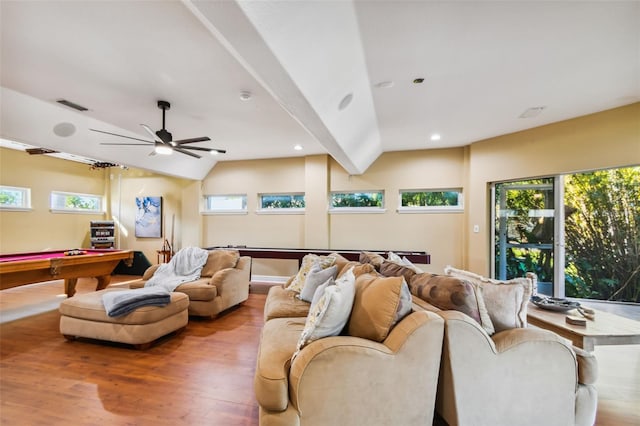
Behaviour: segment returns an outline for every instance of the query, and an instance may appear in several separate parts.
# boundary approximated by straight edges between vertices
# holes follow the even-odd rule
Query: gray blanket
[[[209,252],[198,247],[186,247],[176,253],[169,263],[160,265],[151,278],[145,283],[145,287],[153,287],[158,286],[164,288],[169,291],[174,291],[176,287],[183,283],[197,280],[200,276],[201,271],[207,260]]]
[[[108,316],[113,317],[125,315],[140,307],[147,306],[167,306],[170,302],[170,292],[161,287],[151,288],[144,288],[131,290],[115,291],[106,292],[102,297],[102,301]]]

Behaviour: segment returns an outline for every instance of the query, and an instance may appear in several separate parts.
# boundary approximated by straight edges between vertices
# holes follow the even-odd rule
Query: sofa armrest
[[[444,322],[438,315],[425,311],[412,313],[397,324],[383,343],[350,336],[337,336],[320,339],[311,343],[300,351],[291,364],[289,376],[289,399],[302,418],[311,417],[320,424],[396,424],[398,419],[413,418],[415,424],[430,424],[432,420],[442,344]],[[325,407],[335,407],[329,411]],[[388,401],[395,401],[391,406]]]
[[[154,274],[157,269],[162,265],[160,264],[155,264],[157,265],[153,265],[146,269],[143,275],[142,280],[146,281],[150,279]]]
[[[573,349],[576,354],[578,365],[578,379],[579,383],[589,385],[594,385],[598,377],[598,364],[595,355],[580,348],[574,346]]]

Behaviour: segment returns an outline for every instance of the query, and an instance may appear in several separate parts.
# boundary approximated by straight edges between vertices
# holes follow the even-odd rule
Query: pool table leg
[[[98,283],[96,287],[96,291],[104,289],[109,285],[111,279],[111,275],[102,275],[104,276],[100,276],[96,277],[98,281]]]
[[[68,298],[73,297],[76,292],[76,285],[78,278],[67,278],[64,280],[65,288],[65,292]]]

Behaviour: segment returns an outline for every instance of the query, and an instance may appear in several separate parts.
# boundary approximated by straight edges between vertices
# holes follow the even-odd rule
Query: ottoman
[[[73,340],[77,337],[81,337],[130,344],[139,349],[146,349],[157,339],[170,333],[183,328],[187,325],[189,300],[187,294],[176,292],[171,293],[171,302],[164,307],[156,306],[144,306],[136,309],[128,314],[116,317],[108,317],[101,299],[104,292],[121,291],[125,289],[105,289],[98,291],[75,296],[64,300],[60,305],[60,332],[69,340]]]

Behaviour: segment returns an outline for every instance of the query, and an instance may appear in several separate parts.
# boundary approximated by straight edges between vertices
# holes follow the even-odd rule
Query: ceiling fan
[[[186,145],[199,142],[210,141],[209,137],[202,137],[178,140],[174,141],[171,133],[165,129],[165,116],[166,110],[170,109],[170,102],[159,100],[156,105],[162,110],[162,129],[155,132],[148,126],[144,124],[140,124],[149,134],[153,139],[153,141],[132,137],[95,129],[88,129],[92,131],[144,142],[144,144],[136,143],[101,143],[101,145],[117,145],[140,146],[145,146],[154,145],[154,151],[150,154],[170,154],[174,151],[197,158],[201,158],[201,156],[189,151],[195,151],[208,152],[212,154],[225,154],[226,150],[193,146],[186,146]]]

